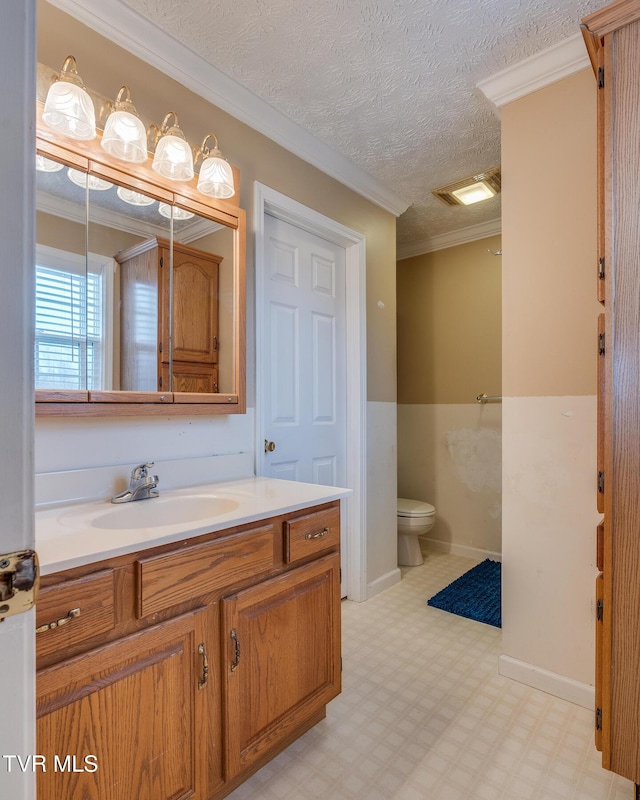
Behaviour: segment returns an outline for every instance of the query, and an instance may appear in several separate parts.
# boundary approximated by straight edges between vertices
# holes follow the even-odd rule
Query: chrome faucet
[[[158,497],[159,493],[156,488],[159,481],[158,475],[149,475],[147,470],[154,466],[154,462],[148,462],[134,467],[131,473],[129,487],[111,498],[111,503],[123,503]]]

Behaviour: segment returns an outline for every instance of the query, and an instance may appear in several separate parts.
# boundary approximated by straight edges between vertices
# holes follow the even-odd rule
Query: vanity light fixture
[[[92,101],[77,70],[76,62],[73,56],[68,56],[64,62],[58,79],[49,88],[45,102],[42,117],[44,123],[52,129],[73,139],[90,140],[96,137],[95,109]]]
[[[498,166],[479,174],[468,177],[439,188],[431,192],[446,204],[451,206],[458,205],[470,205],[490,198],[501,192],[501,168]]]
[[[137,207],[141,207],[153,205],[156,202],[155,199],[139,192],[123,187],[118,187],[116,194],[123,202]]]
[[[175,206],[172,206],[166,203],[159,203],[158,210],[161,216],[171,220],[173,215],[173,220],[186,220],[194,217],[194,213],[188,211]]]
[[[113,184],[94,175],[73,168],[69,168],[67,174],[72,183],[82,188],[89,188],[89,190],[105,191],[111,188]]]
[[[194,177],[193,156],[192,150],[179,127],[177,115],[172,111],[166,115],[158,134],[158,138],[152,165],[154,171],[166,178],[178,181],[189,181]],[[173,124],[169,126],[169,121],[173,116]]]
[[[108,117],[101,142],[102,148],[113,157],[130,163],[142,163],[147,159],[146,130],[131,101],[130,92],[128,86],[122,86],[117,95],[114,109]]]
[[[232,169],[219,150],[217,137],[210,133],[204,138],[197,156],[203,158],[196,189],[205,195],[220,199],[227,199],[233,196],[235,192]],[[214,148],[210,149],[206,144],[210,137],[214,140]]]
[[[36,170],[41,172],[50,173],[58,172],[64,168],[64,164],[55,161],[40,154],[36,154]]]

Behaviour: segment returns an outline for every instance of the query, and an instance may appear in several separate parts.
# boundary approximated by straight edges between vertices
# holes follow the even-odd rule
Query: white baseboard
[[[527,662],[521,661],[505,655],[501,655],[499,661],[499,674],[591,710],[595,709],[595,691],[593,686],[574,680],[560,674],[543,669]]]
[[[436,540],[421,536],[420,540],[426,550],[434,552],[450,554],[464,557],[480,561],[482,561],[488,558],[492,560],[501,562],[502,558],[501,553],[443,541]]]
[[[367,585],[367,600],[382,592],[400,582],[401,578],[401,572],[399,568],[393,570],[378,578]]]

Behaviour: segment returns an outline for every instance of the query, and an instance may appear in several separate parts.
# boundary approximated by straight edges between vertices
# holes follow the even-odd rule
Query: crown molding
[[[128,214],[93,205],[90,211],[90,222],[144,238],[155,236],[161,238],[169,238],[168,223],[154,223],[149,220],[136,218]],[[87,214],[86,207],[40,190],[36,190],[36,207],[38,211],[81,224],[85,226],[87,222]],[[181,223],[178,230],[174,230],[173,241],[185,244],[190,244],[225,227],[208,219],[196,217],[193,222]]]
[[[478,83],[477,88],[498,108],[571,75],[580,70],[591,65],[581,32],[576,34],[567,39],[515,64],[500,72]]]
[[[492,220],[447,233],[421,239],[397,250],[397,261],[452,247],[496,235],[501,234],[501,218]]]
[[[382,208],[397,216],[406,210],[409,203],[396,195],[360,167],[228,76],[128,6],[120,0],[46,0],[52,5],[71,15],[84,24],[177,81],[227,113],[261,133],[305,161]]]

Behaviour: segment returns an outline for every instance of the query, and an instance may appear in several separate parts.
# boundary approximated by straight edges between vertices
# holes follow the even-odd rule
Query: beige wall
[[[249,287],[253,285],[254,242],[253,231],[253,182],[259,181],[365,235],[367,239],[367,315],[376,322],[367,326],[367,376],[369,400],[396,402],[395,217],[290,153],[264,136],[215,107],[200,97],[49,4],[41,1],[38,6],[38,60],[57,70],[70,52],[76,57],[79,72],[87,85],[107,97],[114,96],[121,85],[128,84],[139,115],[147,124],[153,121],[159,123],[169,110],[175,111],[187,139],[197,146],[208,132],[216,133],[224,156],[241,170],[240,201],[248,216],[247,258]],[[252,363],[253,319],[250,313],[248,365]],[[254,403],[253,368],[249,367],[249,405]],[[377,305],[380,299],[386,305],[382,311]]]
[[[587,705],[593,702],[594,648],[593,584],[595,577],[595,474],[596,274],[596,89],[592,70],[585,70],[507,105],[502,111],[503,238],[503,638],[502,672]]]
[[[501,551],[501,404],[479,405],[474,398],[479,394],[501,395],[501,258],[488,252],[501,249],[501,236],[494,236],[397,262],[398,321],[398,495],[428,502],[436,507],[436,524],[423,540],[425,546],[472,557],[481,558]]]
[[[501,247],[501,236],[495,236],[399,261],[397,267],[398,348],[398,403],[470,403],[482,392],[493,395],[501,395],[501,258],[492,255],[488,250],[498,251]]]
[[[595,94],[592,72],[586,70],[508,105],[502,110],[503,218],[504,271],[503,276],[503,376],[505,396],[594,395],[597,365],[594,356],[595,317],[599,308],[596,299],[596,257],[594,246],[596,225],[595,120]]]

